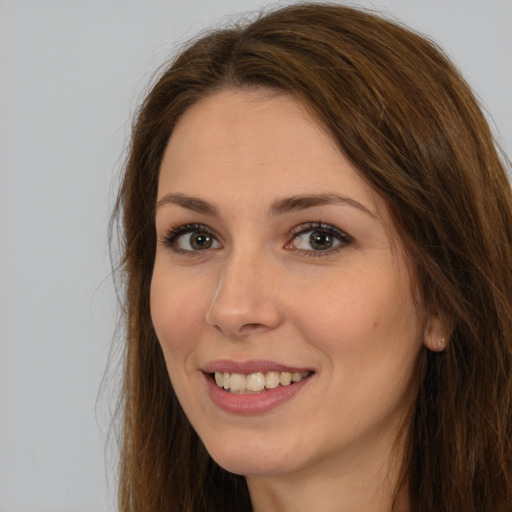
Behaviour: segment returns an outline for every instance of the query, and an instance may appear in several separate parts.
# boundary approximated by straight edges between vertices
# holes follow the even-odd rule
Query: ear
[[[424,336],[424,345],[430,350],[436,352],[440,352],[446,349],[451,329],[447,327],[446,323],[436,316],[430,316],[426,322]]]

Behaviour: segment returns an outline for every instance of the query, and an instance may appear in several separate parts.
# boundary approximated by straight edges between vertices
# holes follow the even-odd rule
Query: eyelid
[[[158,242],[178,253],[197,254],[208,251],[208,248],[203,251],[185,250],[176,246],[176,243],[181,236],[187,234],[195,232],[204,232],[211,236],[220,244],[221,244],[220,238],[215,231],[206,225],[198,223],[188,223],[186,224],[179,224],[168,228],[162,237],[158,239]]]
[[[290,233],[294,236],[290,241],[286,243],[285,248],[291,249],[297,254],[301,256],[316,257],[327,256],[337,252],[345,248],[355,242],[349,234],[333,225],[319,221],[302,224],[295,227]],[[307,233],[315,230],[319,231],[323,231],[333,235],[338,239],[340,243],[329,249],[324,250],[304,249],[294,248],[292,245],[296,238]]]
[[[352,244],[354,241],[352,237],[344,231],[331,224],[319,221],[315,222],[303,223],[294,227],[291,231],[292,238],[285,244],[284,249],[293,250],[295,254],[302,256],[327,256],[337,252]],[[178,247],[176,243],[182,235],[198,232],[204,232],[213,238],[218,244],[222,245],[221,237],[211,228],[205,224],[195,223],[186,223],[169,227],[161,238],[158,239],[158,242],[174,251],[173,252],[197,256],[219,248],[208,248],[203,250],[183,249]],[[300,236],[315,230],[327,232],[335,237],[340,242],[333,247],[325,250],[305,249],[301,249],[293,246],[293,242]]]

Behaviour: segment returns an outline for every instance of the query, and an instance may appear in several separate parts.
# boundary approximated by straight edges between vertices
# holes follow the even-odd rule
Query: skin
[[[407,263],[383,200],[366,184],[328,135],[292,97],[263,89],[223,91],[203,99],[188,109],[178,122],[165,151],[159,179],[156,224],[158,241],[151,290],[152,318],[174,388],[184,410],[212,457],[225,469],[246,476],[255,511],[389,511],[402,451],[401,427],[407,419],[415,392],[414,363],[423,344],[435,347],[443,333],[438,321],[418,312]],[[242,361],[262,359],[315,371],[312,377],[291,400],[263,414],[243,415],[222,411],[210,398],[201,367],[218,358]],[[190,233],[177,237],[171,245],[165,240],[170,230],[193,222],[209,227],[211,248],[195,250],[190,246]],[[274,201],[293,196],[337,194],[347,199],[333,204],[301,205],[289,210],[269,213]],[[309,244],[310,224],[319,222],[334,226],[348,235],[339,239],[331,233],[332,249],[318,250]],[[216,211],[200,211],[191,202],[174,201],[177,193],[207,201]],[[408,510],[405,498],[401,510]]]

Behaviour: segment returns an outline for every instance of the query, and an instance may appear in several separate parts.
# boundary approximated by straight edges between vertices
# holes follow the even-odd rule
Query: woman
[[[425,39],[373,15],[342,6],[313,4],[285,7],[244,26],[214,32],[189,45],[162,74],[139,110],[117,209],[124,226],[127,331],[120,503],[122,511],[312,510],[333,511],[506,511],[512,504],[511,460],[512,206],[510,186],[487,125],[467,85],[441,52]]]

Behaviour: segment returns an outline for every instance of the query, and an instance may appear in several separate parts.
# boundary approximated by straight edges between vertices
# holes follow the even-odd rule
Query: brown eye
[[[291,243],[287,244],[286,248],[296,250],[298,254],[309,256],[318,256],[323,254],[328,255],[351,244],[353,239],[347,234],[336,227],[328,224],[320,223],[315,223],[296,227],[297,231],[294,235]]]
[[[214,234],[210,231],[208,227],[201,224],[186,224],[173,229],[168,235],[163,238],[162,242],[177,252],[195,252],[221,248],[221,245]]]
[[[320,231],[312,231],[309,237],[309,243],[312,249],[317,250],[326,250],[331,249],[334,243],[334,239],[332,235],[326,232]]]
[[[211,248],[213,244],[213,237],[207,233],[201,232],[197,232],[189,234],[189,244],[192,249],[197,250],[203,250]]]

